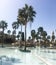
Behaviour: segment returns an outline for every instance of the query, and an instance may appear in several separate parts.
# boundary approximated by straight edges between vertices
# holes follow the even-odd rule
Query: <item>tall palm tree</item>
[[[6,22],[3,20],[1,21],[0,22],[0,27],[3,31],[4,34],[4,30],[7,29],[7,25],[8,26]]]
[[[26,6],[21,9],[20,10],[18,13],[18,19],[21,20],[22,24],[25,25],[25,49],[24,49],[26,52],[26,31],[27,23],[29,22],[33,22],[36,12],[34,10],[32,6],[28,6],[27,4],[24,5]]]
[[[18,30],[19,24],[18,22],[13,22],[12,25],[12,27],[15,31],[15,33],[17,28]]]
[[[3,36],[2,34],[3,38],[3,41],[2,46],[3,48],[4,38],[4,30],[7,29],[7,25],[8,26],[6,22],[3,20],[1,21],[0,22],[0,28],[1,28],[3,32]]]
[[[22,25],[25,25],[23,23],[23,19],[20,15],[19,17],[19,13],[21,16],[22,9],[19,9],[18,14],[17,22],[21,25],[21,31],[19,32],[20,36],[20,46],[21,48],[22,40],[22,36],[21,38],[22,34]]]
[[[18,29],[19,25],[19,23],[15,21],[15,22],[12,23],[12,27],[14,30],[13,31],[13,35],[17,36],[16,35],[16,29]]]

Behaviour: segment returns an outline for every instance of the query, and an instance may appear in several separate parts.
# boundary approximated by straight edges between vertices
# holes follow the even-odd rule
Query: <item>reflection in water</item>
[[[12,65],[12,63],[21,63],[20,59],[14,58],[15,57],[10,57],[3,55],[5,56],[1,56],[0,59],[0,65],[8,65]],[[6,64],[6,63],[7,63],[8,64]]]

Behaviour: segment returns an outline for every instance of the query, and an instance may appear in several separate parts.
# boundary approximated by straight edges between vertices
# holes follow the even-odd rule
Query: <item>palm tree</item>
[[[18,22],[13,22],[12,25],[12,27],[15,31],[15,33],[17,28],[18,30],[19,24]]]
[[[25,24],[25,49],[24,49],[26,52],[26,31],[27,23],[29,22],[33,22],[33,20],[35,16],[36,12],[34,11],[32,6],[28,6],[27,4],[24,5],[26,6],[21,9],[20,10],[18,13],[18,18],[21,22],[24,26]]]
[[[54,30],[52,33],[52,40],[51,40],[53,47],[54,45],[55,37]]]
[[[53,42],[55,38],[54,31],[52,33],[52,40]]]
[[[13,33],[13,34],[16,38],[16,29],[18,29],[19,25],[19,23],[17,22],[13,22],[12,25],[13,30],[14,28]]]
[[[4,30],[7,29],[7,25],[8,26],[6,22],[3,20],[1,21],[0,22],[0,27],[3,31],[4,34]]]
[[[2,29],[3,33],[2,37],[3,35],[3,40],[2,38],[3,41],[2,46],[3,48],[4,38],[4,30],[7,29],[7,25],[8,26],[6,22],[4,20],[0,21],[0,28]]]
[[[40,36],[43,31],[43,27],[39,27],[38,30],[38,34],[39,32]]]
[[[36,35],[36,39],[38,43],[40,38],[39,36],[39,33],[37,31]]]
[[[12,38],[15,43],[15,41],[16,35],[15,37],[16,31],[14,29],[12,32]]]
[[[51,41],[50,40],[50,35],[48,35],[47,38],[47,40]]]
[[[42,39],[45,41],[47,38],[46,39],[47,33],[48,32],[44,31],[42,33]]]
[[[44,42],[45,48],[47,45],[47,39],[46,35],[47,37],[47,33],[48,32],[44,31],[42,33],[42,39]]]
[[[29,43],[31,41],[31,37],[29,35],[28,40]]]
[[[19,17],[19,13],[21,16],[22,9],[19,9],[18,14],[17,22],[21,25],[21,31],[19,32],[20,36],[20,46],[21,48],[22,40],[22,36],[21,38],[22,34],[22,25],[25,25],[23,23],[23,19],[20,15]]]
[[[10,36],[11,31],[9,30],[7,32]]]
[[[13,30],[14,29],[18,29],[19,26],[18,21],[17,23],[16,21],[12,23]]]
[[[17,38],[19,40],[20,35],[18,33]]]
[[[12,32],[12,36],[13,34],[15,37],[16,31],[14,29]]]
[[[36,34],[35,30],[31,30],[31,34],[33,41],[35,39],[36,35]]]
[[[50,47],[50,40],[51,38],[49,34],[47,37],[47,41]]]
[[[11,38],[10,33],[12,32],[9,30],[7,31],[8,35],[8,38]]]
[[[43,28],[43,27],[39,27],[38,30],[38,35],[41,43],[42,36]]]

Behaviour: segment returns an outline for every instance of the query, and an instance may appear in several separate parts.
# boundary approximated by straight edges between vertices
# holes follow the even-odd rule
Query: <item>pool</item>
[[[31,53],[28,53],[20,52],[18,48],[12,48],[14,49],[10,48],[0,48],[0,65],[55,65],[56,64],[55,60],[56,62],[56,50],[46,49],[36,47],[38,48],[34,49],[31,49]]]

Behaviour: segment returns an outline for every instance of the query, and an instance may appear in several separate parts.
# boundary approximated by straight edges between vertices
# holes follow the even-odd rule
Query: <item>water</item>
[[[15,48],[16,49],[8,48],[0,48],[0,65],[55,65],[56,64],[55,60],[56,62],[56,50],[52,49],[54,50],[50,49],[45,49],[39,48],[37,47],[36,49],[32,48],[31,51],[31,53],[28,53],[20,52],[18,48],[17,49]]]

